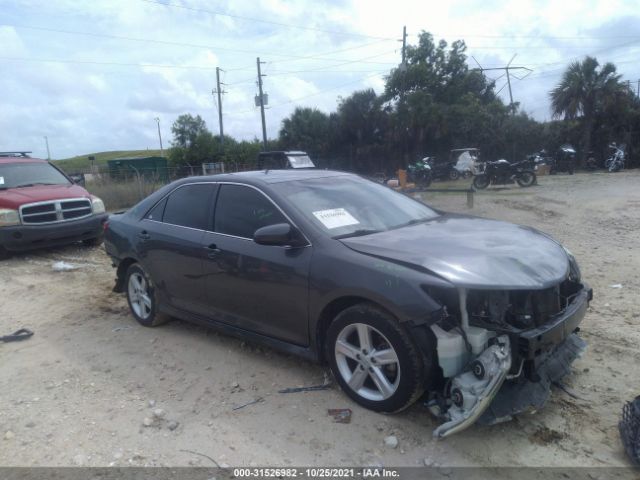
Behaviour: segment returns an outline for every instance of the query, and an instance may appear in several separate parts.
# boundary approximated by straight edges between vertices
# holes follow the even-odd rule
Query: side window
[[[208,216],[211,199],[211,195],[213,191],[213,185],[209,184],[195,184],[181,187],[174,191],[167,199],[162,220],[165,223],[181,226],[205,230],[208,226]]]
[[[160,222],[162,221],[163,214],[167,200],[166,198],[155,205],[144,218]]]
[[[253,188],[237,185],[222,184],[220,188],[216,205],[214,228],[215,232],[246,238],[252,238],[256,230],[265,226],[281,223],[289,223],[273,203],[262,194]]]

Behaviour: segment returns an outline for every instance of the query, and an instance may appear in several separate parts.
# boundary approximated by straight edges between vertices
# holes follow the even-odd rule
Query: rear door
[[[199,183],[179,186],[153,208],[140,223],[137,239],[138,251],[143,265],[150,275],[156,289],[165,301],[175,307],[186,311],[202,314],[207,312],[204,303],[204,294],[205,282],[203,274],[203,259],[205,255],[202,248],[202,241],[205,230],[209,228],[212,209],[212,200],[216,187],[214,183]]]
[[[280,223],[292,223],[262,191],[248,185],[220,184],[214,216],[213,231],[204,234],[203,245],[208,253],[203,265],[207,277],[205,297],[212,315],[218,320],[239,327],[300,345],[308,345],[308,308],[309,268],[312,251],[311,246],[293,248],[287,247],[259,245],[253,241],[253,232],[264,226]]]

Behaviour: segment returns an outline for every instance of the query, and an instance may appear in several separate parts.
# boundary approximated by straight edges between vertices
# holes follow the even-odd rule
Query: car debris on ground
[[[348,408],[342,408],[338,409],[328,409],[328,415],[333,417],[335,423],[342,423],[347,424],[351,422],[352,410]]]

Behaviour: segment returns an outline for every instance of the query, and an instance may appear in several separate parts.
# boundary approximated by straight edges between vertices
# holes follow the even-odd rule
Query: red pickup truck
[[[48,161],[29,157],[27,152],[0,152],[0,259],[8,257],[13,252],[68,244],[81,241],[88,245],[99,245],[103,240],[103,224],[107,218],[103,202],[72,181],[67,175]]]

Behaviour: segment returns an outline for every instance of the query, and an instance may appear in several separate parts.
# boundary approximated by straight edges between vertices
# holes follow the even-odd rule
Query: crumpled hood
[[[365,236],[341,239],[344,244],[355,251],[431,272],[459,287],[483,289],[543,289],[561,282],[569,272],[569,259],[563,247],[549,237],[531,228],[499,221],[460,215],[446,214],[425,223]]]
[[[0,190],[0,208],[5,208],[18,209],[21,205],[38,202],[71,198],[90,198],[89,193],[79,185],[71,184],[69,185],[35,185],[31,187],[15,188],[4,190]]]

